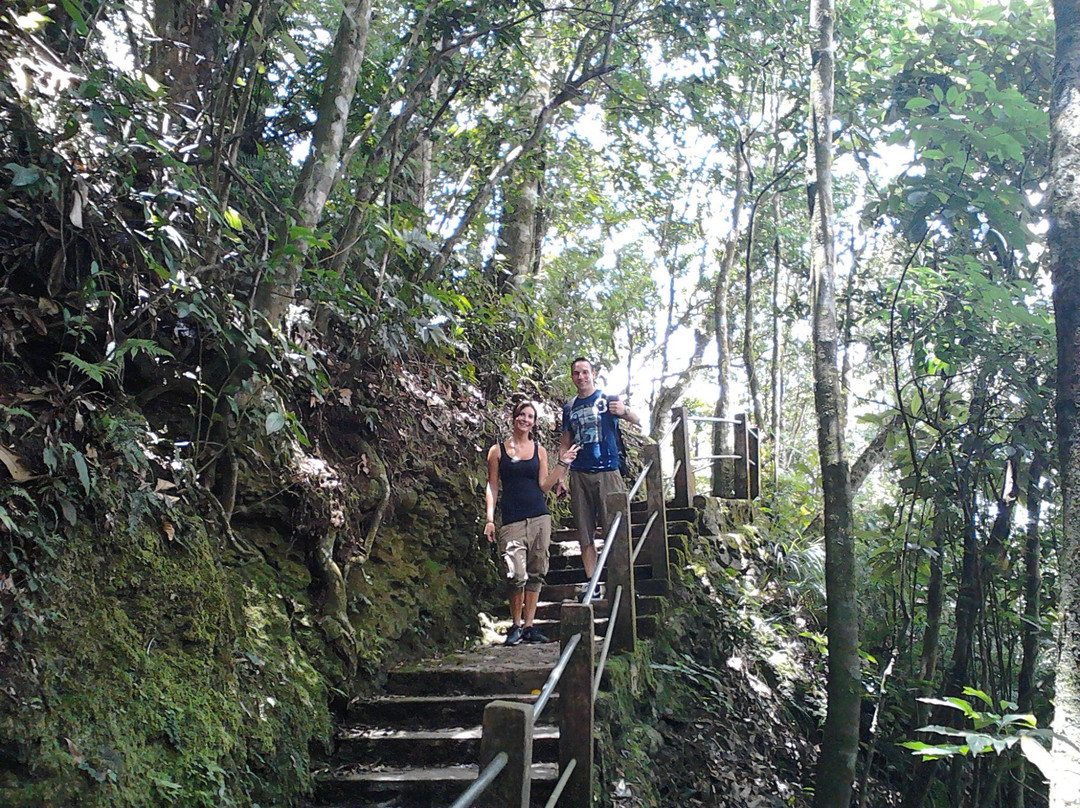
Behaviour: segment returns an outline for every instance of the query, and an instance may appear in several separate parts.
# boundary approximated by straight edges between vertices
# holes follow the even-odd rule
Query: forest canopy
[[[1059,384],[1049,251],[1054,15],[1049,3],[857,0],[837,7],[824,48],[807,3],[437,0],[388,5],[366,0],[11,0],[0,9],[0,401],[0,673],[11,673],[9,780],[85,764],[107,781],[108,764],[33,727],[43,680],[35,668],[64,612],[62,589],[85,559],[150,551],[96,546],[122,513],[135,537],[150,522],[168,544],[180,535],[214,581],[185,587],[221,624],[189,628],[225,682],[241,681],[215,631],[243,632],[240,565],[268,557],[257,523],[308,543],[293,581],[277,565],[260,613],[292,637],[302,673],[283,700],[324,702],[397,658],[356,615],[371,606],[365,565],[379,537],[400,530],[422,487],[446,481],[409,465],[420,438],[476,445],[514,396],[560,401],[572,357],[591,356],[610,389],[630,396],[653,439],[663,434],[674,405],[726,420],[743,411],[763,432],[761,553],[791,582],[803,618],[825,631],[826,535],[835,523],[820,429],[819,229],[833,249],[836,463],[847,478],[853,576],[880,595],[857,602],[857,704],[876,706],[881,728],[861,738],[859,772],[888,784],[878,804],[1044,805],[1043,776],[1019,755],[978,756],[960,699],[997,716],[1033,716],[996,734],[1014,754],[1021,735],[1050,726],[1062,575],[1063,503],[1053,401]],[[232,748],[229,727],[205,757],[237,754],[248,774],[205,774],[240,805],[259,799],[259,780],[287,802],[302,788],[309,760],[271,760],[269,735]],[[290,590],[311,592],[312,627],[301,629],[267,605]],[[298,708],[273,729],[304,742],[325,729]],[[448,558],[431,574],[456,603],[470,597]],[[718,461],[699,468],[699,490],[723,495],[726,471]],[[730,454],[726,430],[699,435],[701,454]],[[432,509],[468,542],[469,516]],[[821,54],[829,55],[830,108],[821,113]],[[195,788],[174,759],[161,777]],[[184,522],[197,516],[213,526],[185,539]],[[934,759],[952,754],[971,760],[946,772]],[[828,178],[814,148],[829,147]]]

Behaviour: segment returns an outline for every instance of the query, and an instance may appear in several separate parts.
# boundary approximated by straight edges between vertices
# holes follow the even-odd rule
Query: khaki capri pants
[[[607,498],[610,493],[625,493],[627,487],[619,470],[602,471],[593,473],[571,470],[570,481],[571,509],[580,534],[579,541],[582,547],[586,547],[594,543],[594,534],[597,527],[602,528],[604,539],[615,516],[607,509]]]
[[[549,566],[549,548],[551,539],[552,527],[550,514],[525,519],[502,526],[499,532],[499,548],[504,561],[509,589],[513,591],[526,590],[538,592],[542,589]]]

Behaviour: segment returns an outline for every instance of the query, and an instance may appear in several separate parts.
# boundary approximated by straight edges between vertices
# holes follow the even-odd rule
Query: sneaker
[[[522,627],[515,624],[511,626],[506,636],[505,645],[512,646],[519,644],[523,639],[523,634]]]
[[[538,629],[534,625],[524,628],[521,637],[522,641],[529,643],[548,643],[552,641]]]
[[[605,585],[600,583],[594,591],[593,596],[593,601],[602,600],[604,599]],[[578,603],[583,603],[588,589],[588,583],[586,583],[581,586],[576,596],[576,598]]]

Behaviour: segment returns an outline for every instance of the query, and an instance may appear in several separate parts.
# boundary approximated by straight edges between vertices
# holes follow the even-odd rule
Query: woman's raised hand
[[[569,465],[576,457],[580,449],[580,445],[574,444],[559,454],[559,461],[565,465]]]

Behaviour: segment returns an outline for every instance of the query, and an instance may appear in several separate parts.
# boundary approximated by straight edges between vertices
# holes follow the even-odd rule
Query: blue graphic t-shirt
[[[620,462],[617,436],[618,418],[608,411],[608,399],[599,389],[586,398],[576,397],[563,406],[562,431],[570,433],[571,441],[580,445],[580,451],[571,465],[572,469],[588,472],[618,470]]]

